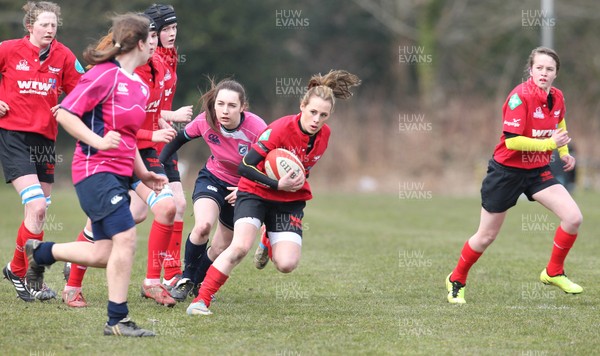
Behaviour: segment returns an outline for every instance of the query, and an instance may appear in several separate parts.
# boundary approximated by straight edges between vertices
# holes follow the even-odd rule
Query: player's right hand
[[[551,138],[551,139],[555,141],[557,147],[561,147],[568,144],[571,140],[571,139],[568,135],[568,131],[564,131],[562,128],[558,128],[553,134]]]
[[[9,110],[9,108],[8,104],[3,101],[0,100],[0,118],[4,117]]]
[[[110,131],[106,133],[106,134],[101,140],[100,144],[96,148],[99,150],[107,150],[114,149],[118,148],[121,141],[121,134],[115,131]]]
[[[297,175],[296,177],[292,178],[294,171],[290,170],[287,174],[280,179],[278,183],[278,190],[282,190],[291,192],[295,192],[300,189],[301,189],[304,184],[305,180],[305,175]]]

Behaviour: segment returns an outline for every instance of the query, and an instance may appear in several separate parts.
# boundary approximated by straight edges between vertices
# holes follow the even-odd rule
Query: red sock
[[[173,228],[173,225],[164,225],[154,220],[152,224],[148,241],[148,251],[147,268],[146,279],[159,279],[160,277],[166,251],[168,247]]]
[[[71,263],[71,268],[69,278],[67,282],[67,286],[81,288],[82,286],[82,281],[87,270],[87,266],[83,266],[75,264],[76,263]],[[92,242],[85,236],[84,231],[81,231],[76,240],[77,241]]]
[[[261,238],[261,243],[267,248],[269,260],[270,258],[272,261],[272,250],[270,242],[270,239],[268,239],[266,230],[267,229],[263,228]]]
[[[464,245],[456,267],[453,272],[450,278],[451,281],[457,281],[465,285],[467,279],[468,273],[473,264],[477,261],[482,254],[482,252],[477,252],[472,249],[467,241]]]
[[[39,234],[32,234],[25,226],[23,221],[17,233],[16,246],[14,252],[13,258],[10,263],[10,268],[12,272],[17,276],[23,278],[25,275],[28,267],[27,258],[24,251],[24,246],[28,239],[44,240],[43,239],[44,232],[43,231]]]
[[[572,247],[577,237],[577,234],[570,234],[565,232],[560,226],[556,230],[553,247],[550,260],[547,266],[547,272],[549,276],[554,276],[564,274],[564,262],[569,251]]]
[[[165,273],[164,274],[164,278],[168,280],[179,274],[182,275],[181,266],[181,246],[183,226],[183,221],[175,221],[173,227],[167,252],[164,262]]]
[[[217,293],[217,292],[226,281],[229,276],[225,275],[212,265],[211,265],[208,270],[205,278],[201,285],[198,296],[194,300],[193,302],[197,302],[203,300],[206,306],[210,306],[210,303],[213,295]]]

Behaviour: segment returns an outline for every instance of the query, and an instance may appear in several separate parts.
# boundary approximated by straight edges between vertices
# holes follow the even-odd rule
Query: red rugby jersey
[[[46,60],[40,64],[39,55],[40,48],[30,42],[28,35],[21,39],[8,40],[0,43],[0,99],[8,104],[10,109],[4,117],[0,118],[0,128],[8,130],[38,133],[51,140],[56,140],[57,132],[57,122],[50,109],[58,104],[58,100],[63,91],[69,93],[76,85],[84,70],[73,53],[65,46],[56,40],[52,41],[49,54]]]
[[[173,98],[176,90],[177,76],[176,72],[177,68],[178,58],[177,50],[173,48],[168,49],[163,47],[158,47],[155,53],[159,55],[163,61],[165,65],[165,70],[164,79],[165,83],[164,96],[163,94],[164,100],[163,110],[172,110]]]
[[[154,147],[158,144],[151,141],[153,131],[159,130],[158,121],[164,104],[163,97],[163,93],[165,89],[164,77],[165,73],[165,66],[160,56],[155,52],[147,64],[137,67],[135,72],[150,89],[149,96],[146,106],[146,118],[136,136],[138,140],[137,144],[139,149]]]
[[[266,158],[266,153],[259,145],[259,143],[263,145],[270,151],[276,148],[283,148],[295,153],[302,162],[307,174],[322,156],[327,148],[330,135],[330,129],[328,125],[324,125],[317,134],[312,149],[307,154],[308,144],[311,136],[301,131],[299,124],[301,114],[282,117],[270,124],[260,136],[257,143],[253,144],[253,148]],[[307,179],[302,188],[295,192],[290,192],[279,190],[275,190],[242,176],[238,186],[240,191],[249,192],[268,200],[279,201],[303,201],[310,200],[312,197],[310,186]],[[264,160],[258,164],[257,168],[264,173]]]
[[[542,167],[550,163],[552,151],[536,152],[509,150],[505,143],[505,132],[536,139],[545,139],[550,138],[557,128],[558,123],[565,118],[565,106],[563,94],[559,89],[552,87],[550,91],[553,99],[553,108],[548,107],[547,93],[536,85],[531,78],[514,88],[509,95],[503,106],[503,133],[494,152],[494,159],[499,163],[507,166],[525,169],[532,169]]]

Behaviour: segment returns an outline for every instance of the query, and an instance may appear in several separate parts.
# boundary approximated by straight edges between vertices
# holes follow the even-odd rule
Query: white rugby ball
[[[271,178],[277,180],[284,176],[290,171],[294,172],[291,177],[294,178],[298,175],[304,176],[305,174],[304,166],[298,157],[290,151],[282,148],[278,148],[270,151],[265,158],[265,173]]]

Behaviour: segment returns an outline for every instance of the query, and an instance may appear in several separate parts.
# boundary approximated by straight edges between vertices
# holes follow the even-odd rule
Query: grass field
[[[389,354],[426,355],[452,354],[485,355],[597,355],[600,346],[599,329],[600,282],[599,256],[600,207],[598,194],[580,193],[575,196],[584,214],[584,223],[578,240],[567,261],[567,273],[586,290],[579,296],[567,295],[538,281],[538,275],[547,262],[557,220],[539,205],[522,201],[511,211],[500,236],[472,270],[466,292],[468,305],[459,306],[447,304],[444,279],[454,266],[461,247],[478,226],[479,198],[449,198],[429,194],[403,195],[351,195],[319,194],[306,208],[303,255],[300,267],[290,275],[279,274],[270,266],[261,271],[255,270],[249,257],[235,270],[211,307],[215,315],[191,318],[185,314],[186,302],[169,309],[139,297],[139,287],[144,275],[148,221],[138,227],[139,244],[129,297],[130,315],[138,324],[156,331],[158,338],[134,339],[101,336],[106,316],[106,286],[104,270],[89,270],[84,281],[84,291],[90,307],[78,310],[68,308],[60,301],[25,303],[18,300],[12,286],[5,280],[0,283],[0,354],[11,355],[116,354],[175,355],[234,354],[293,355]],[[53,194],[45,239],[64,242],[73,240],[85,221],[73,191],[65,188]],[[17,195],[9,186],[0,189],[3,212],[0,222],[0,263],[5,264],[12,256],[16,231],[22,214]],[[47,274],[47,282],[58,291],[62,290],[62,263],[57,263]],[[191,228],[193,218],[187,213],[185,232]]]

